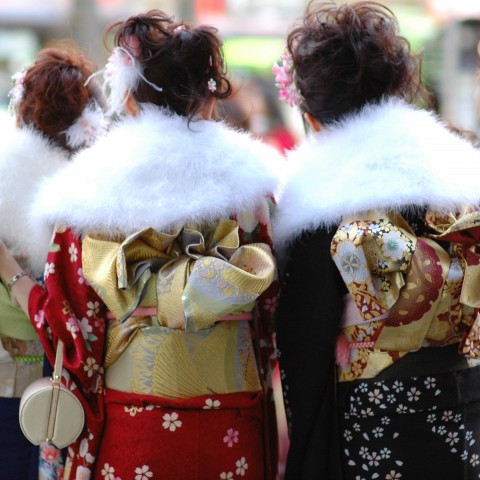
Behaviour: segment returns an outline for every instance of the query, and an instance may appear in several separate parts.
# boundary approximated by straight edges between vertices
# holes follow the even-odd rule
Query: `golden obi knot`
[[[120,323],[125,322],[138,307],[156,307],[159,326],[196,331],[211,327],[218,319],[228,314],[251,311],[258,296],[269,287],[274,277],[275,263],[270,249],[267,245],[259,243],[240,246],[237,221],[223,219],[211,227],[185,227],[171,234],[147,228],[129,236],[122,241],[116,241],[97,234],[89,234],[84,238],[82,259],[84,275]]]
[[[478,251],[480,246],[480,212],[466,210],[457,216],[451,215],[443,217],[433,215],[428,218],[431,226],[440,233],[434,237],[440,241],[449,242],[452,246],[453,253],[458,264],[457,271],[461,268],[463,275],[463,281],[460,292],[459,299],[460,304],[470,309],[470,316],[468,321],[464,321],[464,332],[459,349],[460,353],[471,358],[480,358],[480,255]]]
[[[427,217],[430,226],[438,231],[438,235],[431,236],[439,241],[449,242],[452,246],[453,254],[461,262],[464,273],[463,283],[460,298],[460,302],[465,305],[476,308],[480,308],[480,254],[477,252],[480,245],[480,212],[464,212],[457,217],[452,215],[445,217],[440,217],[433,214]]]
[[[467,328],[473,336],[478,329],[471,328],[473,321],[473,308],[480,308],[480,256],[477,252],[480,238],[480,212],[463,212],[457,217],[452,215],[445,217],[429,211],[426,217],[427,225],[435,234],[417,238],[401,215],[392,213],[370,212],[359,220],[345,219],[332,240],[331,253],[356,306],[355,318],[346,318],[344,323],[346,339],[352,345],[361,345],[365,348],[387,352],[407,352],[426,346],[441,346],[459,341]],[[392,362],[391,358],[381,357],[382,366]]]

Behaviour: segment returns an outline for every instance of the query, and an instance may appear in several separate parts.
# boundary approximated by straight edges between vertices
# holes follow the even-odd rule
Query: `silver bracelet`
[[[23,271],[20,271],[12,277],[10,281],[7,283],[7,287],[10,291],[11,290],[13,286],[18,280],[27,275],[27,273]]]

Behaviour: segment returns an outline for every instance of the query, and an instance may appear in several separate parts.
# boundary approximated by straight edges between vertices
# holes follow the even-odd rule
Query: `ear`
[[[304,113],[304,117],[306,121],[310,127],[314,132],[319,132],[323,130],[324,128],[322,124],[314,117],[309,113]]]
[[[140,110],[138,104],[134,98],[129,94],[128,93],[126,98],[125,105],[125,110],[132,116],[136,116],[139,114]]]
[[[213,115],[214,108],[216,103],[216,99],[214,97],[210,97],[204,104],[200,112],[201,117],[206,120],[211,120]]]

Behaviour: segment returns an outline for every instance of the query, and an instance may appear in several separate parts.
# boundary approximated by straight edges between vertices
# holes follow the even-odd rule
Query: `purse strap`
[[[56,355],[55,359],[54,370],[52,374],[52,382],[55,383],[60,383],[61,381],[62,372],[63,366],[63,349],[64,345],[62,341],[58,340],[57,344]]]
[[[54,434],[56,417],[61,386],[61,379],[63,364],[63,342],[58,339],[54,369],[51,380],[52,382],[52,394],[51,398],[48,418],[47,422],[46,441],[51,442],[53,438]]]

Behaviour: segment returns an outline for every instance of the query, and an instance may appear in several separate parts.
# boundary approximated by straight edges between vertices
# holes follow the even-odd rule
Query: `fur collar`
[[[145,227],[169,229],[188,222],[202,222],[254,208],[261,198],[273,193],[281,181],[279,172],[285,163],[280,154],[246,134],[235,131],[220,123],[208,121],[192,121],[189,126],[186,119],[155,107],[144,105],[139,116],[125,119],[92,147],[79,153],[67,167],[44,183],[32,209],[32,216],[40,228],[60,222],[74,228],[79,235],[91,231],[100,231],[110,234],[128,234]]]
[[[35,130],[26,128],[19,129],[15,128],[13,120],[3,126],[0,148],[0,236],[10,248],[13,254],[17,256],[27,255],[29,266],[36,275],[40,275],[43,271],[48,250],[47,245],[40,249],[35,239],[35,233],[32,226],[28,220],[28,209],[39,183],[60,169],[69,160],[66,152],[50,143],[45,137]],[[47,230],[46,234],[52,233]]]
[[[480,205],[480,153],[466,141],[448,131],[444,124],[432,113],[414,108],[397,99],[389,98],[379,105],[371,105],[322,132],[311,135],[289,156],[287,180],[283,187],[274,228],[274,236],[278,246],[299,235],[303,231],[338,225],[343,217],[378,208],[386,208],[396,211],[409,206],[424,206],[440,210],[450,210],[465,204]]]

